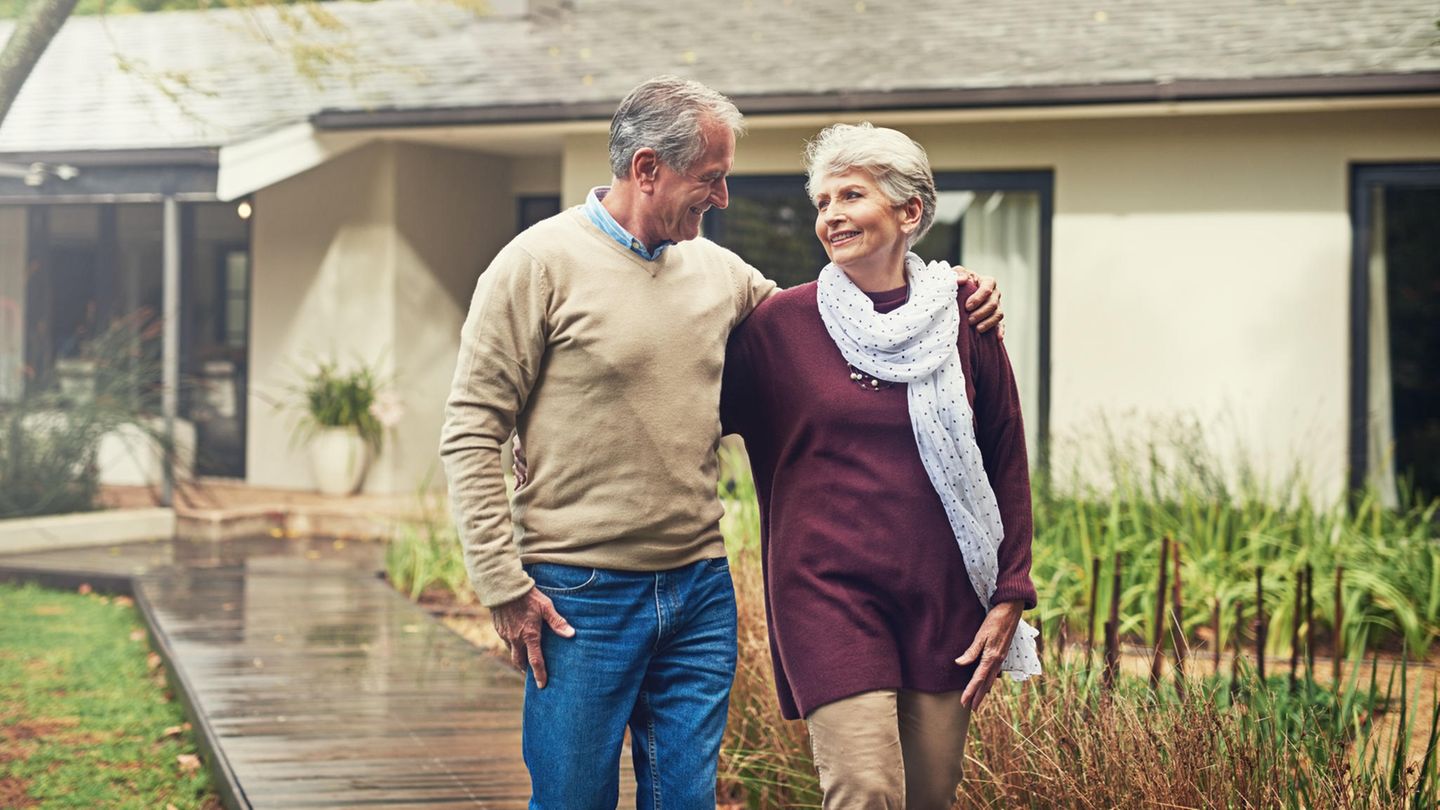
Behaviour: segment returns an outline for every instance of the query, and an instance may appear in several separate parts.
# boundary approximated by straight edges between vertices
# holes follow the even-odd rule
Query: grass
[[[0,806],[11,808],[157,808],[219,808],[205,768],[200,768],[192,738],[178,705],[167,692],[158,658],[149,652],[136,611],[127,598],[55,592],[32,586],[0,586],[0,718]]]

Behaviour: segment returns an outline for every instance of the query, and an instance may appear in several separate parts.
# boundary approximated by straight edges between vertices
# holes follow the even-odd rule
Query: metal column
[[[172,506],[175,481],[175,460],[177,453],[175,427],[178,411],[178,389],[180,369],[180,227],[179,204],[175,197],[167,194],[164,199],[163,220],[163,263],[162,306],[163,327],[162,348],[162,407],[166,445],[161,502],[163,506]]]

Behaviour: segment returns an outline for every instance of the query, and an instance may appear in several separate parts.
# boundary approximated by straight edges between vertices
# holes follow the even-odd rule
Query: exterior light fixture
[[[247,220],[251,217],[253,210],[251,203],[248,200],[239,202],[236,209],[237,215],[243,220]]]

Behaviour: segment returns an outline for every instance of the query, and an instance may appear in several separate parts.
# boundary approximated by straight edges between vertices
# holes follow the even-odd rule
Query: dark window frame
[[[515,233],[520,233],[536,223],[564,210],[560,194],[530,194],[516,196],[516,222]],[[548,209],[553,207],[553,213],[543,217],[535,218],[530,206],[545,205]]]
[[[1349,168],[1349,204],[1352,229],[1350,333],[1349,491],[1354,495],[1363,491],[1370,471],[1368,467],[1368,412],[1370,304],[1370,282],[1369,262],[1374,227],[1371,194],[1378,187],[1440,187],[1440,161],[1410,163],[1352,163]]]
[[[1038,414],[1034,415],[1033,427],[1040,457],[1034,461],[1034,468],[1042,477],[1049,474],[1051,380],[1051,276],[1055,178],[1053,169],[1030,170],[966,171],[946,171],[934,173],[938,191],[973,191],[978,192],[1021,191],[1038,193],[1040,202],[1039,271],[1038,389],[1036,396]],[[734,175],[727,180],[731,195],[782,193],[804,188],[805,177],[797,174]],[[723,215],[706,217],[705,234],[716,242],[724,242],[725,223]]]

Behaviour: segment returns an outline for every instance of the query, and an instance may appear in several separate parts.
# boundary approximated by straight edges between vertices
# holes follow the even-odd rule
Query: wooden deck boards
[[[524,681],[498,660],[464,641],[375,577],[381,554],[380,544],[258,538],[252,541],[205,542],[173,541],[0,557],[0,575],[25,579],[26,571],[127,578],[192,712],[207,757],[227,771],[232,786],[226,803],[243,808],[489,807],[505,810],[527,806],[530,785],[521,757],[520,720]],[[626,772],[624,797],[634,783]]]

